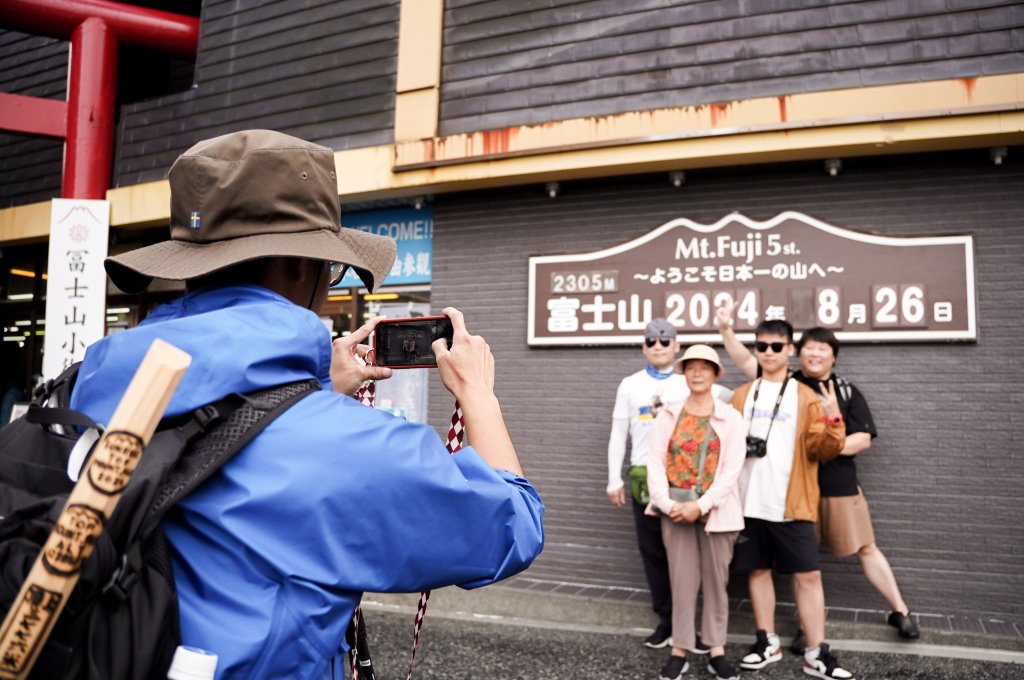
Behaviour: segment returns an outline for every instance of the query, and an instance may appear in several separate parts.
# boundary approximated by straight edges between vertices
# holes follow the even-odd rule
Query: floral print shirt
[[[706,492],[713,483],[718,464],[721,443],[717,435],[710,426],[710,416],[701,417],[690,414],[683,410],[678,418],[675,429],[670,439],[666,459],[666,472],[670,486],[686,489],[698,487],[701,494]],[[706,438],[708,438],[703,477],[699,479],[701,449]]]

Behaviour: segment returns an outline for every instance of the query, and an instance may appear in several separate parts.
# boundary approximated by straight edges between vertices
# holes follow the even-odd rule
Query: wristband
[[[838,426],[843,424],[843,420],[842,415],[838,415],[830,417],[823,415],[820,419],[827,424],[834,426]]]

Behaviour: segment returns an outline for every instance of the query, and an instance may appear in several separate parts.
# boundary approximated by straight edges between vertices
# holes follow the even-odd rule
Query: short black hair
[[[801,350],[804,343],[809,340],[827,344],[832,348],[834,357],[838,356],[840,345],[836,337],[832,331],[823,327],[814,327],[802,333],[801,339],[797,345],[797,352]]]
[[[209,273],[186,280],[186,289],[191,292],[202,288],[246,284],[258,284],[263,280],[272,258],[265,257],[239,262],[222,268]]]
[[[794,331],[792,325],[787,321],[780,319],[770,319],[761,322],[755,329],[755,336],[763,334],[767,334],[778,335],[786,337],[788,342],[792,342]]]

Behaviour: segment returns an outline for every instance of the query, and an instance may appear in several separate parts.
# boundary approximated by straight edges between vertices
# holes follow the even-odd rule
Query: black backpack
[[[315,380],[305,380],[244,395],[233,394],[172,421],[161,422],[85,566],[80,579],[32,670],[31,679],[143,680],[165,678],[180,637],[177,602],[168,545],[160,524],[165,514],[295,402],[320,387]],[[76,428],[94,426],[88,417],[67,407],[78,368],[77,364],[39,388],[26,415],[0,430],[0,614],[5,616],[61,512],[73,484],[67,476],[68,457],[77,439]],[[0,677],[19,666],[17,659],[0,656]]]

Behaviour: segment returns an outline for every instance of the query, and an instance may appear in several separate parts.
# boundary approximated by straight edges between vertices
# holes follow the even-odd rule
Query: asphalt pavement
[[[610,633],[570,624],[524,624],[485,616],[449,616],[443,612],[432,616],[428,608],[414,667],[414,678],[422,680],[656,680],[669,650],[649,650],[642,645],[643,631]],[[832,643],[843,666],[861,680],[1015,680],[1024,678],[1024,656],[1018,653],[980,650],[980,657],[1012,659],[999,661],[972,659],[970,650],[933,645],[900,646],[896,643],[852,640]],[[411,610],[369,606],[364,607],[374,666],[379,680],[404,680],[408,671],[413,635]],[[786,651],[783,660],[759,671],[742,671],[742,680],[806,680],[799,658]],[[726,656],[736,664],[750,642],[731,634]],[[684,678],[712,679],[700,657],[691,657],[691,668]],[[878,649],[905,651],[892,654]],[[944,650],[956,656],[941,656]],[[862,646],[864,651],[851,651]]]

